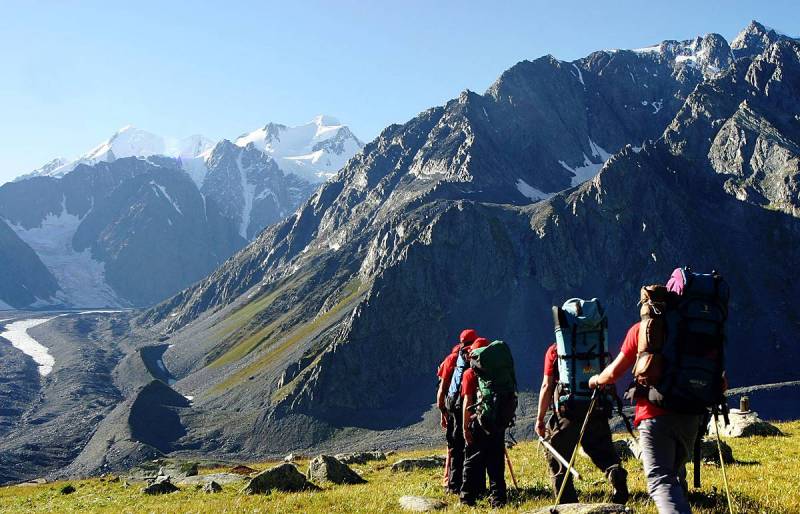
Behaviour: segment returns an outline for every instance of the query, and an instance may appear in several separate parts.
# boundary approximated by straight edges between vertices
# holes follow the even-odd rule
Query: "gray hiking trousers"
[[[686,465],[691,458],[695,439],[703,416],[671,413],[641,421],[638,427],[644,470],[646,476],[649,494],[655,503],[659,514],[690,514],[691,510],[688,500],[688,485],[686,481]]]

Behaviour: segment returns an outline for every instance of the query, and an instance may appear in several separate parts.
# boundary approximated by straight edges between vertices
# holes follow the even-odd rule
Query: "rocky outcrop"
[[[381,461],[386,460],[387,456],[384,452],[378,451],[372,451],[368,452],[360,452],[341,454],[336,454],[334,458],[345,464],[366,464],[367,462],[379,460]]]
[[[207,494],[213,494],[218,493],[222,491],[222,486],[215,481],[212,480],[203,486],[203,492]]]
[[[719,434],[724,437],[736,438],[741,437],[764,436],[779,436],[783,435],[780,429],[770,423],[760,419],[757,412],[753,411],[742,412],[737,409],[731,409],[728,418],[729,422],[727,426],[721,416],[718,420]],[[708,434],[716,434],[716,427],[713,419],[709,422],[708,429]]]
[[[304,475],[299,471],[295,465],[288,463],[284,463],[264,471],[253,477],[243,491],[245,494],[263,494],[275,490],[290,492],[319,489],[318,487],[308,481]]]
[[[392,464],[391,469],[394,472],[405,472],[423,469],[430,469],[445,466],[445,459],[439,456],[430,456],[432,457],[416,458],[411,458],[401,459]]]
[[[307,475],[309,479],[315,482],[320,483],[330,482],[336,484],[361,484],[367,482],[360,475],[351,469],[344,463],[331,456],[325,455],[321,455],[310,461]]]

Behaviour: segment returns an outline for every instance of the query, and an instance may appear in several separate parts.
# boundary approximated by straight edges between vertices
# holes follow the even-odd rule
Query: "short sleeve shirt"
[[[474,396],[477,394],[478,384],[478,378],[475,374],[473,369],[469,368],[470,369],[465,370],[462,377],[461,390],[461,396],[466,397],[467,395]]]
[[[437,376],[445,383],[449,385],[451,381],[458,358],[458,352],[462,346],[460,344],[453,347],[450,354],[448,354],[439,366],[437,370]]]
[[[557,363],[557,349],[556,344],[552,344],[546,351],[544,359],[544,375],[554,378],[556,380],[558,380],[559,375]]]
[[[629,369],[635,364],[638,351],[638,335],[640,324],[638,321],[628,331],[621,347],[621,352],[624,356],[623,362],[625,369]],[[637,425],[643,420],[657,417],[668,413],[668,411],[653,404],[645,398],[637,398],[635,412],[634,424]]]

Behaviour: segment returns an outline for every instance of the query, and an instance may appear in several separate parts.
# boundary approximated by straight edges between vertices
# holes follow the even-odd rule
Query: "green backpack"
[[[495,341],[489,345],[473,351],[470,356],[470,366],[478,377],[478,398],[474,408],[479,425],[489,434],[506,429],[514,424],[517,401],[517,384],[515,376],[513,357],[507,344],[502,341]]]

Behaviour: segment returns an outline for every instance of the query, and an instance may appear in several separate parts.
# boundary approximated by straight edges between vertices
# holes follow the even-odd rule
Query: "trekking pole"
[[[508,466],[513,485],[517,491],[519,490],[513,468],[508,451],[505,447],[504,449],[504,453],[506,462]]]
[[[718,414],[715,409],[713,415],[714,417],[715,429],[720,462],[725,490],[728,504],[729,513],[734,514],[730,491],[725,468],[720,437],[718,419]]]
[[[573,451],[566,471],[562,480],[561,486],[557,495],[554,507],[550,510],[551,514],[557,514],[558,512],[557,506],[558,506],[569,478],[569,471],[574,466],[574,462],[577,456],[579,448],[587,426],[589,418],[593,410],[598,394],[599,388],[596,388],[591,397],[591,401],[585,418],[580,431],[578,440]]]
[[[449,448],[446,456],[446,460],[443,481],[443,486],[446,487],[449,485],[449,477],[451,465],[451,452]]]

